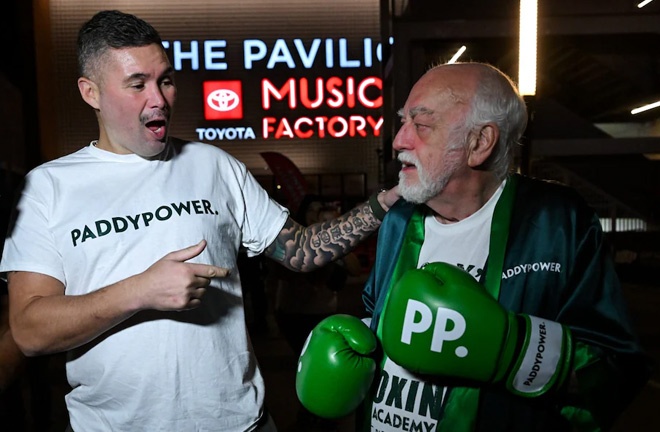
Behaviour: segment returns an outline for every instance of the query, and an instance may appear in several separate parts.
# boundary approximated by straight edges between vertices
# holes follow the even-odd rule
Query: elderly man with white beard
[[[494,67],[479,62],[437,66],[421,76],[400,112],[401,126],[392,144],[402,164],[398,180],[402,199],[390,208],[379,231],[376,261],[362,297],[369,317],[362,322],[354,317],[336,317],[313,331],[301,356],[297,378],[298,395],[306,408],[326,416],[344,415],[357,408],[359,431],[592,431],[609,429],[649,377],[649,360],[641,348],[630,321],[613,263],[608,254],[598,216],[574,190],[559,184],[528,178],[514,172],[514,152],[527,125],[527,107],[511,79]],[[339,386],[342,374],[349,376],[350,395]],[[333,397],[319,397],[316,388]]]

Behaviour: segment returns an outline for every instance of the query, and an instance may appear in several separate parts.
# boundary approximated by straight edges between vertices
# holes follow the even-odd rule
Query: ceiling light
[[[461,46],[461,47],[447,63],[450,64],[455,63],[460,56],[465,52],[466,48],[466,46]]]
[[[641,8],[645,6],[651,2],[652,1],[654,0],[645,0],[641,2],[636,6],[639,8]]]
[[[519,69],[518,86],[521,94],[533,96],[536,92],[537,47],[537,12],[538,14],[537,0],[520,0],[520,7],[519,52]]]
[[[631,109],[631,114],[635,114],[655,108],[660,107],[660,101],[656,101],[656,102],[642,106],[639,107],[632,110]]]

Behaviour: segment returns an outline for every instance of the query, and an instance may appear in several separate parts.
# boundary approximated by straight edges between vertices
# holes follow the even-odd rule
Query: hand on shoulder
[[[399,191],[398,185],[395,186],[388,190],[384,190],[378,194],[378,200],[381,205],[386,212],[401,198]]]

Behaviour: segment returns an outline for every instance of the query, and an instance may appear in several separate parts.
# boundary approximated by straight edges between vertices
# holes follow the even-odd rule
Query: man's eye
[[[417,130],[421,130],[427,128],[428,128],[428,126],[423,124],[418,123],[414,123],[415,127]]]
[[[132,84],[131,87],[135,89],[137,89],[139,90],[144,88],[144,84],[140,83],[135,83],[137,84]]]

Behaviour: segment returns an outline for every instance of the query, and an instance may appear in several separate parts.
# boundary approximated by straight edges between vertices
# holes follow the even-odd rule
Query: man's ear
[[[77,82],[80,94],[85,102],[95,109],[99,109],[99,89],[97,84],[88,78],[84,77],[80,77]]]
[[[493,123],[489,123],[480,127],[480,129],[474,133],[470,143],[468,157],[468,165],[473,168],[481,166],[491,155],[499,138],[499,128]]]

